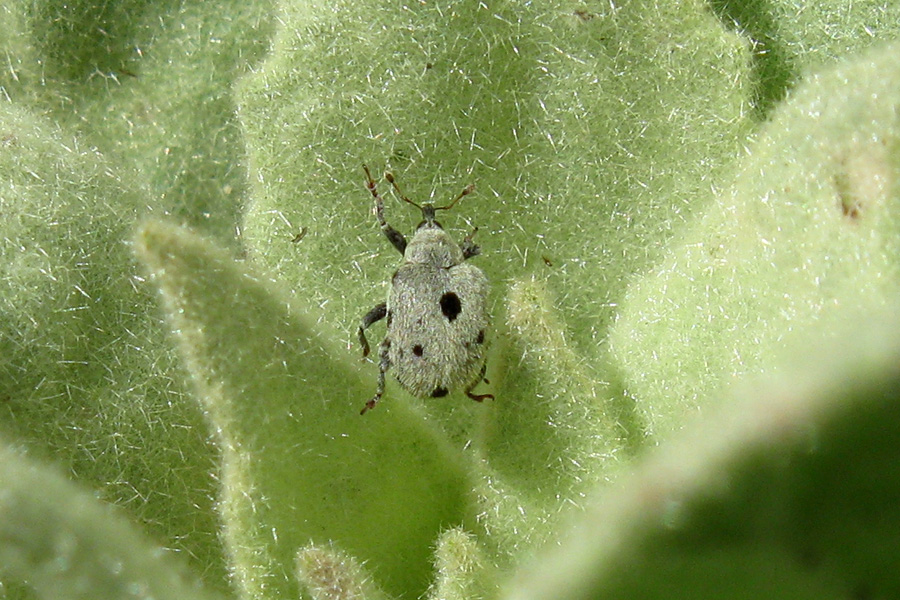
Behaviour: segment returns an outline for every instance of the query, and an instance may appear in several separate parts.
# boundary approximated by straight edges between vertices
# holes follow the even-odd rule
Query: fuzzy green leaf
[[[797,91],[759,135],[731,190],[675,245],[663,262],[630,289],[610,339],[631,391],[639,398],[647,422],[655,433],[663,437],[680,428],[686,414],[707,409],[720,387],[744,375],[769,371],[780,365],[789,340],[805,339],[811,345],[849,321],[865,322],[868,313],[896,297],[900,289],[900,207],[897,184],[900,175],[900,47],[894,43],[811,79]]]
[[[179,379],[175,354],[166,342],[150,291],[142,286],[129,243],[142,197],[124,182],[113,164],[70,132],[16,104],[0,103],[0,404],[3,410],[0,427],[5,437],[27,448],[30,454],[51,460],[97,490],[101,497],[124,506],[153,532],[187,554],[218,589],[225,588],[225,573],[210,497],[214,490],[209,474],[215,456],[200,412]]]
[[[352,557],[328,547],[309,545],[299,551],[297,557],[297,576],[303,587],[313,600],[389,600],[387,596],[372,582],[371,577],[361,565]]]
[[[150,222],[139,233],[138,249],[160,286],[172,326],[202,402],[219,437],[223,455],[221,515],[237,581],[249,597],[297,596],[297,581],[285,576],[299,546],[331,543],[364,561],[383,588],[398,594],[427,587],[430,576],[430,548],[441,527],[468,519],[467,481],[461,457],[441,443],[418,415],[400,406],[379,407],[380,419],[360,417],[359,410],[370,391],[361,379],[359,367],[337,343],[338,335],[315,321],[315,312],[285,302],[273,286],[265,284],[212,244],[172,225]]]
[[[5,444],[0,447],[0,575],[25,583],[41,598],[49,600],[116,600],[127,598],[198,600],[215,598],[193,583],[189,583],[172,557],[140,534],[122,516],[53,470],[23,457]]]
[[[505,598],[511,600],[614,598],[885,598],[900,595],[896,558],[900,553],[900,445],[900,327],[900,312],[895,309],[870,314],[869,322],[812,351],[805,344],[806,357],[786,361],[780,376],[742,386],[716,415],[697,420],[680,435],[662,444],[654,456],[609,492],[573,528],[569,540],[521,571]]]
[[[83,140],[119,162],[119,175],[137,189],[144,190],[155,211],[171,213],[235,246],[243,197],[246,192],[246,167],[242,137],[235,116],[232,86],[268,49],[274,11],[272,2],[260,0],[250,3],[233,0],[212,5],[200,2],[121,0],[107,2],[46,0],[34,2],[7,0],[0,5],[0,53],[5,68],[0,71],[0,97],[28,105],[83,136]]]
[[[427,597],[434,600],[478,600],[497,597],[496,575],[483,550],[474,536],[460,529],[451,529],[442,533],[438,541],[435,556],[435,581]]]
[[[817,2],[797,2],[793,0],[770,0],[766,2],[747,2],[743,0],[711,0],[710,4],[726,23],[749,36],[754,45],[754,104],[758,114],[764,118],[803,77],[838,61],[846,59],[886,40],[897,39],[900,34],[900,6],[878,0],[864,0],[848,3],[842,0],[825,0]]]

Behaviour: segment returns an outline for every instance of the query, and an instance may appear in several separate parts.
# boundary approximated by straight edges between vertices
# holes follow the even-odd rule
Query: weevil
[[[391,369],[402,387],[417,398],[440,398],[461,387],[468,397],[478,402],[495,397],[491,394],[474,394],[472,390],[486,377],[486,334],[489,324],[487,301],[490,287],[484,272],[467,261],[481,252],[473,240],[477,228],[458,245],[435,218],[436,211],[450,209],[460,200],[474,191],[474,185],[468,185],[448,205],[437,207],[430,203],[417,204],[403,194],[391,173],[386,173],[385,178],[403,201],[418,208],[423,218],[409,243],[404,235],[387,223],[384,216],[384,202],[367,167],[363,165],[367,187],[375,202],[375,216],[384,235],[403,256],[402,264],[392,275],[387,301],[377,305],[363,317],[358,334],[364,357],[371,351],[364,331],[386,317],[387,331],[378,351],[379,373],[375,396],[365,404],[360,414],[372,409],[384,394],[386,373]]]

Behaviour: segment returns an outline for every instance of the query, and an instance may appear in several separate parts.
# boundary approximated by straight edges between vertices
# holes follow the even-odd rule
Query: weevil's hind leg
[[[398,231],[388,224],[384,217],[384,204],[383,200],[377,191],[375,182],[371,175],[367,166],[363,165],[367,180],[366,185],[375,200],[375,213],[379,224],[384,234],[392,244],[401,254],[405,253],[407,242],[403,234]]]
[[[486,373],[486,361],[484,362],[478,375],[466,389],[465,392],[468,397],[478,402],[481,402],[486,399],[494,399],[493,394],[487,394],[477,395],[472,393],[472,391],[482,380],[487,381],[484,377]]]
[[[364,415],[368,410],[373,409],[384,393],[386,373],[389,369],[391,365],[388,354],[390,347],[390,341],[385,338],[380,347],[379,376],[375,396],[367,402],[359,414]]]
[[[463,241],[461,245],[461,250],[462,250],[464,259],[468,259],[479,254],[480,254],[480,247],[474,243],[473,237],[478,231],[477,226]]]
[[[369,356],[370,348],[365,335],[365,330],[373,324],[379,321],[385,317],[387,313],[387,307],[386,303],[381,303],[368,312],[363,318],[358,331],[358,338],[363,351],[363,357]]]

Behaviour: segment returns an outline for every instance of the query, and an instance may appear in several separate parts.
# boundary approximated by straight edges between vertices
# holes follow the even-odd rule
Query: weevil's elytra
[[[435,219],[436,211],[449,209],[475,189],[470,184],[447,206],[437,207],[429,203],[418,205],[401,192],[392,174],[386,172],[385,177],[402,200],[420,209],[423,218],[410,241],[385,221],[384,204],[368,168],[364,166],[367,187],[375,202],[375,215],[382,232],[404,258],[400,267],[392,276],[387,302],[376,305],[362,320],[358,334],[364,357],[371,351],[364,330],[387,316],[387,333],[379,348],[379,373],[375,396],[366,403],[360,414],[374,407],[383,395],[387,370],[393,369],[396,378],[404,389],[420,398],[441,398],[460,388],[472,399],[481,402],[492,394],[475,395],[472,391],[484,378],[486,370],[485,332],[489,322],[487,307],[489,284],[482,271],[465,261],[481,252],[473,240],[477,228],[458,245]]]

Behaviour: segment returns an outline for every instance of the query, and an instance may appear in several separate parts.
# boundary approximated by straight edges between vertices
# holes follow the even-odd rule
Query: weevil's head
[[[421,209],[423,220],[416,226],[416,233],[424,229],[443,229],[441,223],[436,220],[435,217],[436,210],[442,209],[444,207],[436,207],[430,203],[426,203],[420,206],[416,205]]]
[[[404,195],[398,186],[392,174],[388,172],[384,177],[390,182],[401,199],[421,210],[423,219],[418,225],[413,238],[407,246],[404,255],[406,262],[417,264],[427,264],[442,268],[450,268],[463,262],[464,258],[462,250],[459,245],[444,230],[442,224],[435,219],[436,211],[450,209],[462,198],[474,191],[474,184],[469,184],[449,205],[437,207],[431,203],[417,204]]]

